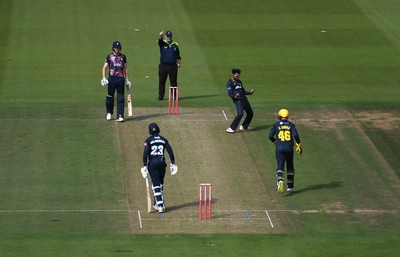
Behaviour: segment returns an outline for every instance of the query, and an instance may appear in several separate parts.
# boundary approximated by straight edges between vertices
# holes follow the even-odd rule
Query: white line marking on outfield
[[[223,109],[222,112],[225,118],[225,120],[228,120],[226,115]]]
[[[138,211],[138,215],[139,223],[140,228],[142,228],[142,221],[140,211]]]
[[[268,219],[272,228],[274,228],[274,226],[271,219],[267,210],[264,212],[266,212]]]

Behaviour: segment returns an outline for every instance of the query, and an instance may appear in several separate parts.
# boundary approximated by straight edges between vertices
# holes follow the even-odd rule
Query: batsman
[[[126,55],[120,52],[122,48],[121,44],[118,40],[112,43],[112,52],[105,59],[104,64],[102,70],[102,77],[101,84],[104,88],[107,84],[106,108],[107,113],[106,118],[109,122],[112,118],[114,107],[114,99],[115,91],[117,91],[117,112],[116,121],[120,122],[124,122],[124,85],[126,84],[127,89],[129,90],[132,84],[129,80],[129,76]],[[106,77],[106,73],[108,67],[108,80]]]
[[[165,159],[164,153],[166,149],[170,158],[170,169],[171,175],[175,175],[179,169],[175,164],[175,157],[171,146],[166,138],[160,135],[160,130],[159,126],[155,123],[151,123],[148,128],[150,136],[146,139],[144,143],[143,160],[143,166],[141,169],[142,176],[146,179],[149,173],[152,181],[152,188],[154,196],[154,208],[160,213],[165,212],[165,206],[163,194],[164,180],[167,165]]]
[[[284,172],[285,164],[286,162],[287,174],[287,192],[294,192],[294,179],[295,175],[294,162],[294,153],[293,149],[294,145],[294,139],[296,142],[296,152],[301,155],[302,153],[302,149],[299,135],[296,128],[295,124],[288,120],[289,116],[289,111],[286,109],[281,109],[278,113],[278,119],[279,121],[274,124],[270,131],[269,138],[271,142],[275,144],[276,148],[276,154],[277,168],[276,172],[277,182],[277,189],[280,194],[284,191]]]

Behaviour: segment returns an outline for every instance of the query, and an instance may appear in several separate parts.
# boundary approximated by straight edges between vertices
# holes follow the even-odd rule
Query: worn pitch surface
[[[130,223],[132,232],[159,233],[214,233],[231,232],[254,233],[272,233],[280,231],[279,220],[275,214],[270,214],[267,210],[276,207],[269,197],[251,157],[241,134],[247,132],[239,132],[233,135],[224,132],[231,122],[226,120],[222,110],[214,109],[208,109],[180,108],[180,116],[168,116],[163,108],[136,108],[134,117],[122,124],[116,124],[119,148],[123,163],[127,198],[127,205],[130,212]],[[156,212],[147,213],[145,180],[141,177],[140,169],[142,165],[143,142],[148,136],[148,126],[150,122],[155,122],[161,127],[161,134],[168,139],[174,150],[179,171],[175,176],[171,176],[167,170],[164,188],[164,196],[167,208],[167,212],[160,214]],[[198,196],[200,183],[212,183],[212,220],[198,221]],[[233,114],[228,113],[231,119]]]

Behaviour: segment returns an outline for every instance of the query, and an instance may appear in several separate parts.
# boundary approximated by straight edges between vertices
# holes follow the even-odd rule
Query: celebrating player
[[[251,127],[249,127],[253,117],[253,111],[251,105],[247,99],[246,95],[250,95],[254,93],[254,88],[249,91],[245,91],[241,80],[239,79],[240,77],[241,70],[233,68],[232,71],[232,77],[228,80],[227,85],[228,94],[231,98],[235,105],[237,110],[237,115],[234,119],[230,126],[226,131],[229,133],[234,133],[238,126],[244,114],[244,110],[246,113],[246,117],[239,129],[242,130],[251,130]]]
[[[294,124],[288,120],[289,116],[289,111],[286,109],[281,109],[278,113],[278,117],[279,121],[275,123],[271,129],[269,134],[269,138],[276,146],[276,153],[277,169],[276,173],[277,181],[277,188],[279,193],[283,193],[284,175],[284,167],[286,162],[287,168],[287,192],[294,192],[294,178],[295,172],[294,168],[293,155],[294,139],[296,142],[296,151],[298,154],[302,154],[302,149],[299,135],[296,128],[295,124]]]

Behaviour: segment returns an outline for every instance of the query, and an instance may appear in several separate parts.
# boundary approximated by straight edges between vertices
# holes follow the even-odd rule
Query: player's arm
[[[148,157],[150,153],[150,146],[148,142],[146,141],[144,144],[143,158],[143,162],[144,166],[147,166]]]
[[[301,140],[300,142],[300,137],[295,126],[293,126],[292,129],[292,133],[294,140],[295,138],[296,144],[296,149],[295,149],[297,153],[301,155],[303,151],[302,149]]]
[[[275,144],[276,141],[275,136],[276,133],[275,126],[273,126],[270,131],[268,138],[269,138],[271,142]]]
[[[234,101],[236,98],[236,94],[235,89],[234,89],[232,80],[230,79],[227,83],[227,88],[229,97],[231,97]]]
[[[251,91],[245,91],[245,95],[252,95],[253,94],[255,90],[253,89],[249,90]]]
[[[128,64],[126,63],[125,62],[123,70],[125,79],[128,80],[129,80],[129,73]]]
[[[165,147],[170,157],[171,163],[174,164],[175,162],[175,158],[174,153],[171,146],[167,140],[166,139],[166,143]]]
[[[181,67],[181,60],[180,49],[178,45],[177,46],[177,53],[176,51],[177,57],[177,64],[178,68]]]
[[[106,71],[108,67],[108,62],[105,62],[102,69],[102,77],[105,78],[106,76]]]
[[[159,33],[158,38],[158,44],[161,48],[163,45],[163,39],[164,31],[163,30]]]

